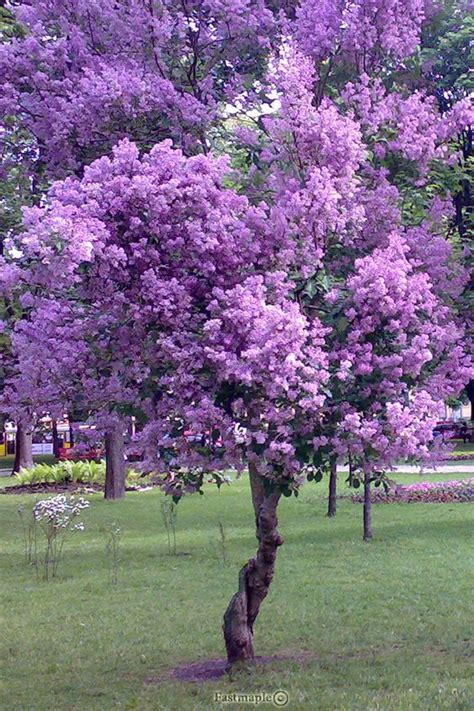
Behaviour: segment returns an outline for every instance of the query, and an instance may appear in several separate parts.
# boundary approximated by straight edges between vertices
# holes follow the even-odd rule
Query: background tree
[[[463,250],[466,266],[470,269],[472,264],[473,236],[473,136],[474,110],[472,106],[474,83],[471,70],[473,61],[472,42],[472,34],[474,30],[474,15],[468,2],[448,2],[425,32],[422,54],[426,75],[431,91],[435,94],[441,112],[448,113],[457,105],[457,130],[452,137],[457,150],[457,162],[450,166],[450,170],[445,179],[451,191],[455,208],[452,223],[458,234],[459,246]],[[471,270],[471,278],[464,293],[464,313],[467,324],[471,323],[470,315],[473,307],[473,287]],[[466,392],[471,404],[470,420],[474,420],[474,383],[471,379],[466,387]]]

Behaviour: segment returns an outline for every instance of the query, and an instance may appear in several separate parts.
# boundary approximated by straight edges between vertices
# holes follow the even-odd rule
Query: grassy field
[[[58,460],[52,455],[45,454],[47,455],[34,455],[33,458],[35,463],[40,463],[53,464]],[[0,456],[0,469],[11,469],[13,466],[15,457],[12,455],[5,456]]]
[[[274,582],[256,625],[256,652],[291,657],[234,677],[193,684],[166,679],[168,670],[179,664],[223,656],[221,616],[235,588],[239,566],[254,552],[255,544],[246,477],[221,491],[209,490],[204,497],[192,497],[179,504],[177,538],[179,555],[167,556],[166,538],[160,510],[161,494],[156,491],[128,494],[123,502],[111,503],[91,495],[91,508],[83,514],[87,529],[68,541],[59,579],[50,583],[36,582],[33,569],[24,564],[21,534],[16,510],[19,502],[32,504],[32,497],[0,496],[1,570],[0,708],[44,711],[130,709],[178,710],[228,708],[214,701],[214,692],[231,693],[287,691],[290,701],[286,708],[346,711],[472,709],[474,701],[469,641],[472,621],[472,507],[468,504],[399,504],[374,506],[374,541],[366,545],[361,540],[361,507],[348,501],[341,502],[336,520],[326,519],[322,485],[307,485],[299,498],[282,501],[279,527],[286,543],[280,550]],[[109,582],[102,527],[114,521],[122,528],[122,558],[118,586]],[[219,519],[224,522],[227,539],[227,563],[222,561],[218,530]],[[144,683],[152,676],[163,677],[159,684]],[[406,475],[400,479],[414,481],[417,477]],[[251,708],[238,703],[229,708]]]
[[[474,459],[474,443],[470,442],[464,443],[461,441],[457,441],[454,448],[454,454],[471,454]]]

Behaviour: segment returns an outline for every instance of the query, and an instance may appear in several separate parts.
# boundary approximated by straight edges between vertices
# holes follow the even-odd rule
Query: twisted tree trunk
[[[328,497],[328,507],[327,516],[332,517],[336,515],[336,506],[337,484],[337,457],[331,457],[330,464],[329,490]]]
[[[373,538],[372,527],[372,516],[371,487],[371,474],[369,470],[364,471],[364,496],[363,519],[363,538],[365,542]]]
[[[33,426],[25,423],[19,422],[17,426],[15,442],[15,457],[12,474],[18,472],[23,468],[28,469],[33,467],[34,465],[32,449],[33,431]]]
[[[119,424],[105,433],[106,466],[105,499],[118,499],[123,497],[125,493],[125,478],[126,472],[124,454],[124,441],[123,432]]]
[[[251,464],[249,471],[252,496],[256,519],[256,534],[258,545],[256,556],[248,561],[241,570],[239,576],[239,588],[232,598],[224,615],[223,629],[229,667],[237,662],[246,662],[254,660],[253,635],[253,627],[261,605],[268,593],[274,572],[277,549],[284,542],[277,531],[277,509],[281,494],[277,492],[266,495],[261,478]]]

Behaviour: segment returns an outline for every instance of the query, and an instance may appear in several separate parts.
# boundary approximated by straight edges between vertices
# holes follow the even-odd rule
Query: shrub
[[[52,484],[60,484],[75,483],[105,485],[105,462],[87,461],[72,461],[66,460],[52,465],[42,464],[38,464],[30,469],[23,469],[15,475],[19,485]],[[127,472],[127,485],[136,485],[143,482],[143,476],[130,468]]]

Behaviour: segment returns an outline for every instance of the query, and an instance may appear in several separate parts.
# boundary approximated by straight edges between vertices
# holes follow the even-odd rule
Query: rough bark
[[[57,421],[56,419],[52,419],[52,435],[53,453],[54,457],[58,458],[59,456],[59,437],[58,432]]]
[[[23,468],[32,468],[34,465],[32,450],[33,427],[24,423],[17,423],[15,447],[15,457],[12,474],[18,472]]]
[[[474,380],[471,380],[465,388],[470,402],[470,420],[474,422]]]
[[[125,476],[126,472],[124,454],[124,441],[122,429],[118,426],[106,432],[105,438],[106,466],[105,499],[118,499],[123,497],[125,493]]]
[[[72,420],[70,416],[68,416],[69,426],[69,438],[70,448],[73,448],[74,446],[74,433],[72,425]]]
[[[363,538],[365,542],[373,538],[372,529],[372,513],[371,490],[371,475],[369,470],[364,473],[364,495],[363,518]]]
[[[253,628],[262,603],[268,593],[274,572],[277,549],[284,542],[277,531],[277,509],[280,497],[280,492],[266,494],[260,477],[253,467],[250,467],[250,479],[253,503],[256,516],[256,533],[258,544],[256,556],[248,561],[240,571],[238,591],[234,594],[224,615],[223,629],[229,667],[238,662],[249,662],[254,659],[253,636]]]
[[[336,506],[337,484],[337,458],[332,457],[330,461],[329,491],[328,494],[328,507],[327,516],[332,517],[336,515],[336,511],[337,505]]]
[[[265,498],[265,490],[262,478],[258,473],[254,465],[250,463],[249,468],[249,474],[251,493],[253,508],[254,508],[256,529],[258,527],[258,518],[261,505]]]

